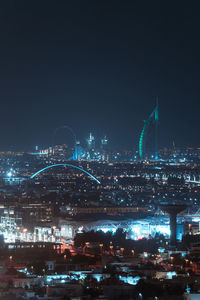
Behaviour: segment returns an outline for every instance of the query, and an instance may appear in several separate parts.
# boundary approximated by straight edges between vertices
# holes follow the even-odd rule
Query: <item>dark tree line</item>
[[[97,248],[99,244],[103,244],[104,251],[105,250],[109,250],[110,245],[112,245],[114,250],[122,248],[124,248],[124,254],[126,255],[130,255],[134,249],[135,253],[141,253],[145,251],[148,252],[152,253],[156,253],[158,248],[160,245],[161,241],[165,240],[163,235],[159,235],[157,234],[154,239],[142,239],[137,241],[129,239],[126,239],[126,232],[123,231],[123,229],[118,229],[114,234],[111,232],[104,233],[103,231],[99,231],[95,232],[94,230],[87,232],[76,234],[74,241],[76,247],[84,247],[88,242],[92,244],[93,244],[97,243]]]

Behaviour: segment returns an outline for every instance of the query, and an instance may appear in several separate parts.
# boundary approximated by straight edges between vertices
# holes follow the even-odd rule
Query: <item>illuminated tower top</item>
[[[89,149],[96,147],[95,146],[95,139],[93,135],[91,134],[93,133],[90,133],[89,138],[87,140],[87,144]]]
[[[106,136],[103,136],[105,137],[101,139],[101,142],[102,146],[106,146],[108,144],[108,140]]]
[[[139,144],[139,155],[140,159],[143,159],[144,157],[144,151],[145,145],[146,135],[150,122],[153,121],[155,130],[155,142],[154,159],[157,160],[158,158],[158,129],[159,115],[158,98],[156,98],[156,104],[152,112],[146,120],[144,120],[144,125],[142,131],[140,135]]]

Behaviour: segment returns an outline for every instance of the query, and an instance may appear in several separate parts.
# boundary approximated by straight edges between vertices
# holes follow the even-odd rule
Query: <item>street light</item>
[[[111,255],[113,250],[113,245],[111,245],[109,246],[110,250]]]
[[[192,224],[190,224],[188,225],[189,229],[189,234],[191,234],[191,228]]]
[[[83,248],[83,254],[87,253],[86,252],[86,249],[89,245],[90,243],[89,242],[85,242],[85,246]]]
[[[103,243],[99,244],[101,256],[103,253],[103,244],[101,244]]]
[[[123,255],[124,249],[125,248],[120,248],[121,255]]]

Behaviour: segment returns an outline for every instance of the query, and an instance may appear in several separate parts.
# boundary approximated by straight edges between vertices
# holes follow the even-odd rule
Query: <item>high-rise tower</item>
[[[158,158],[158,131],[159,113],[158,98],[156,98],[156,103],[154,109],[147,119],[145,120],[144,121],[144,125],[140,136],[139,143],[139,155],[140,159],[143,159],[145,154],[145,148],[147,132],[150,124],[151,123],[153,122],[153,124],[155,131],[154,151],[154,159],[157,160]]]
[[[106,136],[105,135],[101,140],[101,147],[104,151],[107,146],[108,142],[108,140]]]
[[[158,130],[159,114],[158,98],[157,96],[156,101],[156,105],[154,114],[155,116],[154,115],[155,129],[155,155],[154,157],[156,161],[158,158]]]
[[[89,138],[87,140],[87,145],[89,150],[96,148],[95,147],[95,139],[93,135],[91,134],[93,133],[90,133]]]

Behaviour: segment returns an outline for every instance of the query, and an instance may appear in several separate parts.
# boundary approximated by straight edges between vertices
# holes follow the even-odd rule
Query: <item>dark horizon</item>
[[[0,81],[1,113],[0,124],[1,150],[30,150],[36,145],[45,146],[50,145],[55,128],[64,125],[72,126],[81,142],[85,139],[90,131],[101,138],[105,133],[114,147],[120,148],[137,149],[138,141],[144,121],[151,112],[155,103],[155,97],[159,96],[159,111],[160,115],[159,132],[159,147],[169,147],[174,141],[177,146],[200,146],[198,138],[200,121],[199,117],[200,75],[198,66],[200,49],[199,33],[200,23],[198,15],[199,9],[198,5],[182,6],[176,3],[172,5],[160,3],[155,5],[151,3],[139,4],[132,1],[102,1],[98,3],[91,1],[76,1],[72,3],[48,1],[38,2],[10,1],[0,4],[0,15],[1,58]]]

